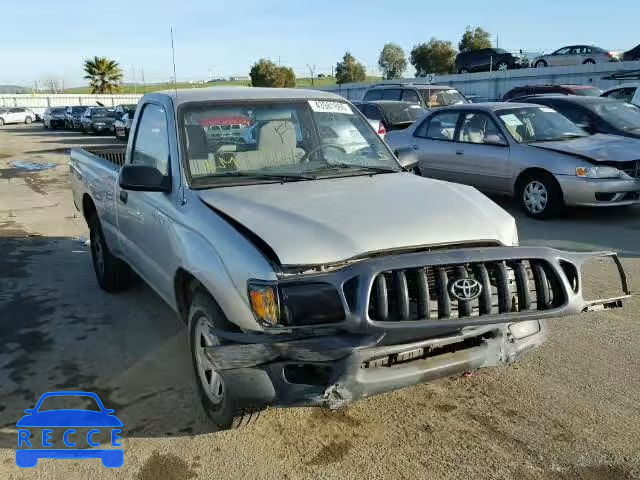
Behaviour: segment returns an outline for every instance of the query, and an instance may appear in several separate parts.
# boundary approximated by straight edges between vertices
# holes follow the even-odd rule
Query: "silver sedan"
[[[566,66],[588,64],[604,63],[618,60],[616,52],[611,52],[595,46],[583,45],[575,45],[573,46],[567,46],[559,49],[550,54],[543,55],[535,58],[532,63],[537,68],[551,66]]]
[[[423,176],[475,186],[480,190],[516,196],[526,214],[535,218],[548,218],[557,214],[564,206],[619,206],[640,203],[640,140],[601,134],[589,135],[565,117],[549,107],[515,103],[482,103],[446,107],[428,113],[406,130],[388,132],[386,140],[401,161],[407,163],[407,158],[417,157],[418,172]]]

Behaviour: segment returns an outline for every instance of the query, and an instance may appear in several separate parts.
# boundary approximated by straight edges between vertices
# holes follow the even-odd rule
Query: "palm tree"
[[[105,57],[98,57],[96,56],[92,59],[86,59],[84,62],[84,70],[86,74],[84,78],[89,80],[92,94],[105,94],[118,93],[120,90],[120,83],[123,77],[123,74],[118,63]]]

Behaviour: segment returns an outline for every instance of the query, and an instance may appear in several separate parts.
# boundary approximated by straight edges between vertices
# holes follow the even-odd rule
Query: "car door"
[[[441,110],[427,117],[415,130],[412,139],[413,143],[412,148],[418,159],[418,164],[420,171],[423,176],[439,179],[454,181],[455,176],[451,170],[451,164],[454,144],[453,140],[460,115],[458,110]]]
[[[454,144],[452,161],[450,162],[451,170],[455,175],[455,181],[469,185],[485,191],[508,192],[510,187],[511,173],[511,168],[509,156],[510,150],[506,139],[494,120],[489,113],[475,110],[463,111],[456,134]]]
[[[173,211],[175,206],[175,193],[134,191],[124,190],[118,185],[116,189],[116,212],[120,242],[124,256],[142,277],[150,284],[157,288],[160,294],[166,298],[171,298],[172,273],[169,263],[161,256],[171,241],[168,216],[164,212]],[[166,175],[169,174],[169,131],[176,131],[168,127],[170,119],[162,105],[154,103],[145,103],[140,118],[136,125],[135,135],[129,152],[130,164],[153,166]]]
[[[6,122],[9,123],[17,123],[21,121],[19,118],[20,118],[20,108],[11,108],[6,116],[8,121]]]
[[[546,59],[549,66],[561,66],[566,65],[568,61],[568,57],[572,47],[565,47],[556,51],[550,55]]]
[[[490,49],[481,49],[472,52],[469,62],[471,71],[488,71],[490,63]]]

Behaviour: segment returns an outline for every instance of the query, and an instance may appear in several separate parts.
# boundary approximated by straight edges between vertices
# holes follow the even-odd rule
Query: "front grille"
[[[368,313],[370,318],[377,321],[400,321],[457,318],[503,314],[536,310],[545,310],[561,306],[565,302],[564,293],[556,273],[544,260],[508,260],[454,265],[430,266],[394,270],[382,272],[375,277],[369,297]],[[482,286],[479,297],[469,301],[457,300],[450,292],[451,283],[464,278],[476,280]]]
[[[637,161],[621,163],[619,169],[623,171],[632,178],[640,179],[640,160],[635,160]]]

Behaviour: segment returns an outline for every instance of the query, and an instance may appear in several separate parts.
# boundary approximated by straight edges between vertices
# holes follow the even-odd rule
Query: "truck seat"
[[[257,133],[257,149],[252,151],[240,152],[235,155],[236,166],[238,170],[252,170],[276,166],[297,164],[304,154],[303,150],[296,147],[296,137],[295,128],[293,122],[288,120],[270,120],[261,125]]]

